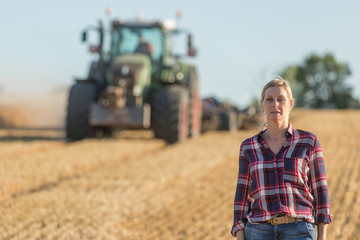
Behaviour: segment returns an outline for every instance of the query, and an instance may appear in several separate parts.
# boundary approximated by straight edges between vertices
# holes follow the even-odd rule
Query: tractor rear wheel
[[[78,82],[71,87],[68,100],[67,114],[66,123],[66,138],[71,141],[81,140],[87,137],[91,137],[95,136],[95,131],[93,127],[89,123],[89,116],[91,103],[96,102],[97,89],[95,84],[88,82]]]
[[[172,144],[181,141],[185,140],[188,136],[189,125],[189,95],[188,91],[184,87],[177,85],[170,85],[156,90],[152,93],[151,102],[151,124],[155,134],[155,137],[163,139],[168,143]]]

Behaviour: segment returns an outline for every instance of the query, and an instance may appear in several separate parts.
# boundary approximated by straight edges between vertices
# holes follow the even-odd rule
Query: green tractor
[[[197,72],[195,66],[184,62],[179,55],[175,55],[173,47],[174,40],[181,34],[187,39],[187,55],[191,57],[197,55],[192,43],[192,35],[183,30],[179,30],[175,21],[171,20],[145,22],[141,20],[129,21],[114,20],[111,24],[110,30],[106,30],[101,22],[98,27],[93,28],[98,32],[99,40],[99,46],[90,47],[90,51],[98,54],[97,60],[91,63],[90,69],[87,79],[77,80],[70,90],[68,101],[66,124],[66,135],[69,142],[100,135],[110,135],[114,129],[153,129],[155,138],[163,139],[168,143],[172,144],[198,135],[201,129],[201,100],[199,94],[199,88]],[[89,28],[82,33],[82,40],[87,42]]]

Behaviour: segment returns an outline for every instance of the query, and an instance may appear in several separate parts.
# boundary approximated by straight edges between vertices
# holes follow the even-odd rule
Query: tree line
[[[346,81],[351,74],[350,66],[346,63],[340,62],[336,60],[334,55],[330,53],[327,53],[322,56],[314,53],[312,53],[301,63],[297,65],[290,65],[284,68],[281,75],[290,82],[293,90],[293,94],[296,100],[295,103],[297,107],[320,108],[360,108],[359,100],[353,95],[353,89]]]

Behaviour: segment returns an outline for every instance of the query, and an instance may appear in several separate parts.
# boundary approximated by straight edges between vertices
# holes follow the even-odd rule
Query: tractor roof
[[[118,26],[133,27],[160,27],[166,30],[171,31],[176,31],[177,29],[177,24],[174,20],[170,19],[164,19],[166,20],[159,21],[139,20],[132,20],[128,21],[120,20],[114,20],[112,24],[113,24],[114,27]]]

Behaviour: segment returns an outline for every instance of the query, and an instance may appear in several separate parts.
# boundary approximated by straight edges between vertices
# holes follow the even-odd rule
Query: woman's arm
[[[243,145],[245,144],[243,142],[240,149],[239,164],[239,168],[237,185],[236,190],[234,204],[234,224],[231,232],[234,237],[238,234],[235,233],[241,230],[244,230],[245,227],[246,215],[249,211],[249,202],[247,201],[248,191],[250,183],[249,163],[246,158]]]
[[[323,223],[319,223],[318,228],[318,235],[317,240],[326,240],[327,225],[329,224]]]
[[[332,222],[332,216],[330,213],[330,202],[328,190],[326,173],[325,168],[325,164],[322,149],[319,142],[315,136],[314,144],[310,158],[309,164],[310,172],[310,179],[311,183],[312,193],[314,197],[315,219],[316,224],[322,223],[326,223],[328,224]]]

